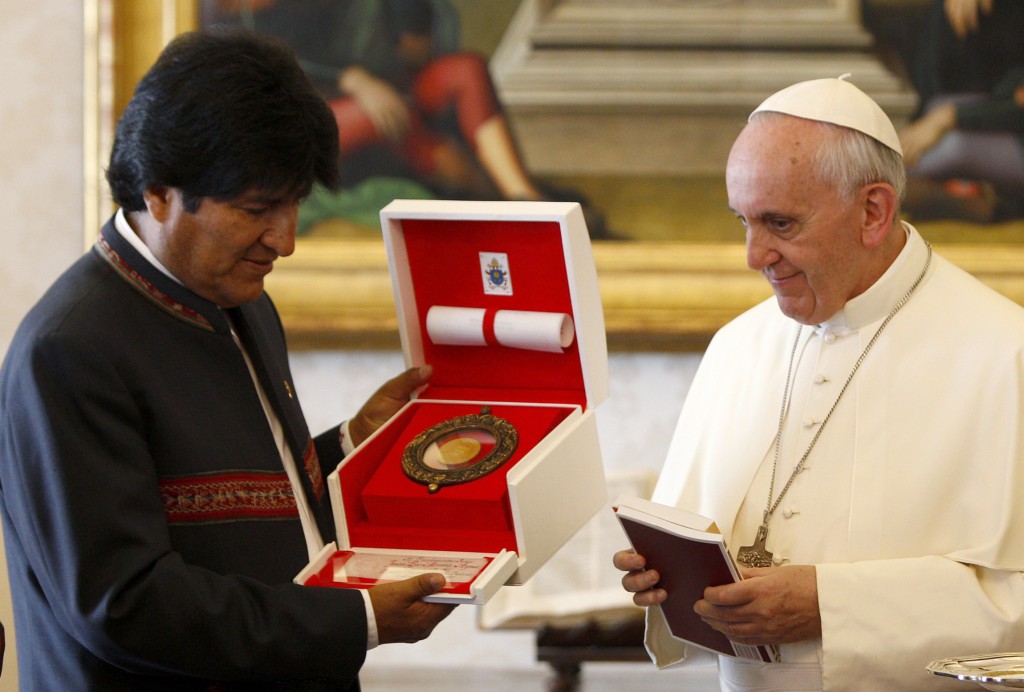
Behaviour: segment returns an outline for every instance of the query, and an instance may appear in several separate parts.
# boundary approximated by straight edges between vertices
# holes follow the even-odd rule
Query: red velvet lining
[[[468,483],[444,487],[432,495],[423,484],[407,478],[401,466],[402,454],[407,444],[417,435],[431,426],[453,417],[479,413],[482,404],[433,402],[420,400],[411,404],[343,465],[339,473],[350,546],[358,547],[395,548],[419,550],[495,553],[503,549],[516,551],[515,530],[508,499],[507,472],[574,410],[573,406],[546,407],[491,404],[492,413],[509,421],[518,430],[518,446],[508,461],[487,476]]]
[[[579,349],[576,339],[562,354],[511,348],[495,344],[486,347],[435,345],[426,336],[426,315],[430,307],[437,305],[486,309],[491,322],[495,312],[502,309],[573,314],[567,270],[560,225],[557,221],[402,219],[402,233],[407,250],[409,276],[415,291],[420,332],[423,336],[424,362],[434,366],[434,374],[423,398],[449,398],[435,394],[434,389],[463,388],[468,382],[484,394],[473,398],[484,401],[556,401],[546,396],[533,393],[556,389],[563,398],[557,401],[586,406],[586,395]],[[479,253],[506,253],[513,295],[485,295]]]

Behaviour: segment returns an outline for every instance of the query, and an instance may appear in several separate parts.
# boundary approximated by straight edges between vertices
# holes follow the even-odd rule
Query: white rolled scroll
[[[559,352],[571,345],[574,339],[574,323],[570,315],[564,313],[500,310],[495,313],[493,329],[497,343],[508,347],[549,352]],[[446,345],[487,346],[487,340],[484,328],[486,309],[443,306],[433,306],[428,310],[426,322],[427,335],[434,344]]]
[[[454,345],[487,346],[483,326],[485,313],[485,309],[451,307],[445,306],[432,306],[427,313],[426,326],[427,334],[433,343],[439,345]]]
[[[574,338],[574,322],[569,314],[541,312],[501,310],[495,314],[494,325],[495,339],[501,344],[508,347],[549,352],[559,352],[571,345]]]

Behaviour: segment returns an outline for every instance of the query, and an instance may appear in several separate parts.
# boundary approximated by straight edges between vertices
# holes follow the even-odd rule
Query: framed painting
[[[449,41],[484,56],[527,174],[562,199],[579,199],[589,213],[610,347],[617,350],[700,350],[723,323],[771,294],[765,281],[746,267],[743,229],[728,209],[723,176],[729,148],[749,112],[768,94],[795,81],[850,72],[899,124],[916,107],[913,92],[887,63],[875,37],[864,27],[859,0],[779,0],[770,4],[748,0],[637,0],[628,4],[615,0],[428,0],[449,12]],[[295,254],[277,265],[267,282],[295,348],[398,348],[397,324],[380,228],[372,215],[314,215],[301,234]],[[170,38],[183,31],[201,29],[222,14],[257,12],[275,4],[275,0],[86,0],[86,244],[113,210],[101,174],[112,142],[114,125],[135,84]],[[917,228],[947,257],[1016,301],[1024,304],[1024,221],[982,226],[964,222],[920,222]]]

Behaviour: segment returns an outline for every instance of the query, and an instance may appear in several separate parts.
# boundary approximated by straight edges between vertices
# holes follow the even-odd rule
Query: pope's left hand
[[[355,417],[348,422],[348,430],[352,443],[358,445],[387,421],[407,403],[414,392],[426,385],[432,374],[432,368],[429,364],[409,369],[382,385],[366,402]]]
[[[744,581],[705,589],[704,598],[695,604],[694,609],[710,626],[726,635],[732,641],[747,645],[764,645],[790,643],[821,637],[821,624],[817,592],[815,567],[811,565],[777,567],[743,570]]]

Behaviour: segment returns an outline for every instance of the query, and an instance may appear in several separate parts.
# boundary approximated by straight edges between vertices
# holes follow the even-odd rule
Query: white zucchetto
[[[873,138],[902,155],[902,151],[897,133],[889,118],[877,103],[857,87],[844,79],[848,74],[838,78],[829,78],[804,81],[785,88],[768,97],[750,115],[762,111],[778,112],[802,118],[829,123],[857,130]]]

